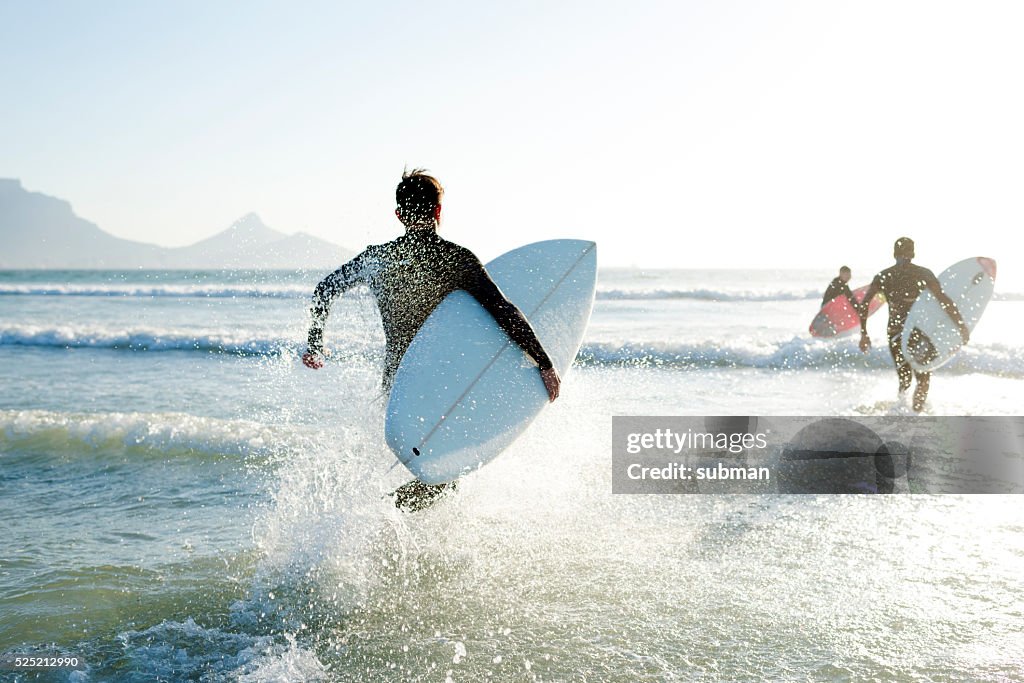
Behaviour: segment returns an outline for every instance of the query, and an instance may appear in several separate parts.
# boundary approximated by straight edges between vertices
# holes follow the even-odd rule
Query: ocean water
[[[380,376],[383,338],[372,298],[354,291],[337,302],[326,332],[332,360],[317,373],[302,367],[308,298],[319,273],[241,272],[2,272],[0,280],[0,653],[57,652],[82,656],[85,669],[38,674],[0,672],[11,680],[130,681],[661,681],[665,680],[1024,681],[1024,507],[1019,496],[612,496],[610,465],[611,415],[892,415],[905,413],[884,341],[884,313],[869,321],[876,348],[862,356],[854,338],[815,342],[805,332],[831,273],[822,271],[605,271],[601,273],[592,323],[560,399],[501,458],[464,480],[457,492],[421,514],[400,514],[385,495],[409,478],[383,445]],[[1024,403],[1024,292],[1001,290],[964,351],[932,379],[931,415],[1015,415]]]

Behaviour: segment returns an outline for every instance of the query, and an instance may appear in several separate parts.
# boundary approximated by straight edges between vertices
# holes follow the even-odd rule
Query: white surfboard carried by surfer
[[[385,440],[401,462],[423,483],[436,484],[451,481],[489,462],[512,443],[550,401],[536,366],[499,326],[490,314],[469,294],[460,290],[450,293],[431,314],[409,346],[396,373],[386,412]],[[508,252],[485,266],[503,293],[524,312],[560,375],[565,378],[579,349],[592,309],[596,284],[596,244],[588,241],[561,239],[530,244]]]
[[[912,306],[904,326],[901,345],[904,356],[914,370],[921,372],[931,372],[948,363],[963,344],[959,329],[930,291],[924,290]],[[963,318],[966,325],[972,332],[993,295],[996,272],[996,263],[992,258],[976,257],[961,261],[949,267],[938,276],[942,290],[955,303]]]

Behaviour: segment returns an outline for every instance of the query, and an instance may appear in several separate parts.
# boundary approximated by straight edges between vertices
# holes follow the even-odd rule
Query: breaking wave
[[[861,355],[854,345],[795,337],[788,340],[758,341],[754,340],[702,341],[670,343],[652,342],[586,342],[577,356],[577,363],[586,366],[630,366],[692,369],[711,368],[745,368],[791,370],[807,369],[888,368],[892,362],[886,347],[877,346],[867,355]],[[306,347],[303,339],[275,336],[206,334],[142,328],[131,330],[65,327],[43,328],[20,326],[0,330],[0,346],[22,346],[52,348],[84,348],[139,352],[189,351],[259,356],[297,355]],[[1009,377],[1024,377],[1024,348],[1003,344],[965,346],[940,372],[979,373]],[[380,344],[371,339],[350,338],[333,350],[332,358],[340,360],[362,357],[374,359],[381,355]]]
[[[867,354],[862,354],[852,345],[840,345],[814,340],[795,338],[787,341],[756,342],[632,343],[586,343],[577,355],[577,363],[586,366],[662,367],[679,369],[742,368],[785,370],[818,369],[892,368],[892,361],[887,348],[875,347]],[[1024,349],[1000,344],[964,347],[940,372],[981,373],[1007,377],[1024,377]]]
[[[291,436],[296,436],[294,427],[276,427],[245,420],[225,420],[173,412],[157,413],[70,413],[40,410],[0,410],[0,445],[9,448],[28,448],[58,453],[79,453],[83,449],[127,449],[163,454],[175,453],[193,455],[261,457],[269,455]]]

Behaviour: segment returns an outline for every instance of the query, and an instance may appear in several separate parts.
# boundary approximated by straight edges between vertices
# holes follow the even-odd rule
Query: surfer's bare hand
[[[970,330],[964,325],[962,325],[959,330],[964,345],[969,344],[970,334]]]
[[[323,355],[312,351],[306,351],[302,357],[302,361],[305,366],[314,370],[323,367]]]
[[[871,342],[869,337],[866,333],[862,333],[859,345],[859,348],[862,353],[866,353],[871,347]]]
[[[548,393],[550,401],[554,401],[559,396],[560,382],[560,378],[556,369],[552,367],[544,370],[540,371],[541,376]]]

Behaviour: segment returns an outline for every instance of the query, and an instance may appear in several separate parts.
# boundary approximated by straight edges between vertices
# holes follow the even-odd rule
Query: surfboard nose
[[[978,257],[978,261],[983,269],[993,280],[996,279],[997,267],[994,259],[983,257]]]

